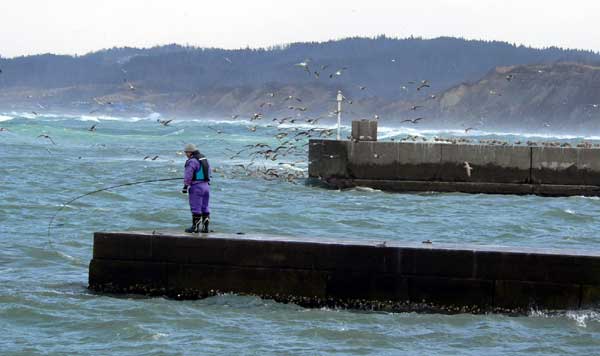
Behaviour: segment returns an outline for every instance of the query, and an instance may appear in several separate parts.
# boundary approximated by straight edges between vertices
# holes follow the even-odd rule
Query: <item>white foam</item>
[[[14,119],[15,118],[11,116],[1,115],[0,116],[0,122],[9,121]]]

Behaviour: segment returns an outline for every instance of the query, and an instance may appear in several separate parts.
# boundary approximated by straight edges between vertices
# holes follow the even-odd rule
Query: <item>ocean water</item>
[[[28,114],[9,112],[0,113],[0,143],[0,355],[193,355],[204,354],[269,355],[490,355],[523,354],[537,355],[586,353],[596,355],[600,346],[600,313],[594,309],[553,314],[533,310],[526,316],[395,313],[379,313],[324,309],[308,309],[257,298],[226,295],[195,301],[176,301],[163,298],[101,295],[86,290],[93,231],[132,229],[184,229],[190,222],[187,197],[180,194],[181,182],[175,181],[128,186],[87,196],[63,207],[47,236],[49,220],[65,202],[84,193],[128,182],[181,176],[185,158],[180,153],[185,142],[193,142],[207,155],[213,167],[211,229],[222,232],[268,233],[277,235],[408,241],[431,240],[435,242],[563,248],[581,250],[600,249],[597,230],[600,220],[600,199],[583,197],[551,198],[532,196],[445,194],[434,193],[394,194],[363,188],[340,191],[305,184],[307,139],[301,134],[287,157],[255,161],[246,172],[240,165],[250,165],[252,149],[235,156],[246,145],[265,143],[274,147],[313,125],[269,126],[270,122],[229,121],[217,119],[177,120],[167,127],[158,124],[159,114],[136,118]],[[597,143],[597,137],[555,136],[551,134],[469,132],[471,139],[525,140]],[[382,139],[400,139],[408,134],[429,138],[462,136],[465,132],[383,127],[380,131]],[[255,173],[269,169],[275,169],[280,178]],[[288,133],[281,141],[273,136],[279,133]],[[96,132],[87,131],[95,123]],[[290,173],[299,178],[286,179]]]

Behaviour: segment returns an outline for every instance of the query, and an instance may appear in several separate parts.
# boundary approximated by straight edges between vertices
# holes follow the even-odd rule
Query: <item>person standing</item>
[[[182,191],[183,194],[188,194],[190,207],[192,215],[192,227],[185,229],[185,232],[192,233],[208,233],[210,213],[209,203],[210,191],[210,167],[207,159],[197,148],[194,144],[188,144],[183,148],[187,158],[184,171],[184,185]]]

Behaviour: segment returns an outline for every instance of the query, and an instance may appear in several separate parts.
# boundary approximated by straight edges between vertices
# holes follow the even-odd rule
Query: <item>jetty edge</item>
[[[425,191],[506,194],[533,194],[545,196],[600,196],[600,147],[557,147],[447,143],[377,141],[377,121],[352,121],[352,133],[349,140],[311,139],[309,143],[309,178],[335,188],[347,188],[362,186],[386,191],[407,192],[421,192]]]
[[[227,293],[251,295],[306,307],[324,307],[392,311],[414,311],[452,313],[481,313],[494,312],[514,314],[527,313],[531,310],[566,310],[596,308],[600,303],[600,253],[589,252],[492,246],[387,242],[363,239],[299,238],[263,235],[246,235],[215,233],[197,235],[167,231],[130,231],[126,232],[94,232],[93,258],[89,267],[89,290],[105,293],[130,293],[184,299],[197,299]]]

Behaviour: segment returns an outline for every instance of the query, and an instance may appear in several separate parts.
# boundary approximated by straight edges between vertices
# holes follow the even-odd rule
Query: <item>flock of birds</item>
[[[238,160],[245,163],[233,164],[233,168],[227,171],[220,168],[214,168],[215,173],[252,176],[268,180],[279,179],[294,183],[298,178],[305,178],[306,149],[308,139],[330,137],[334,130],[316,126],[325,117],[335,117],[339,112],[335,109],[323,116],[311,117],[306,115],[309,108],[300,96],[270,90],[265,94],[265,99],[257,105],[255,111],[248,115],[238,114],[231,115],[232,121],[244,118],[250,121],[249,132],[256,133],[259,127],[257,121],[268,122],[263,127],[274,128],[277,132],[272,136],[276,143],[262,142],[250,144],[235,152],[228,150],[229,159],[234,162]],[[350,69],[346,66],[333,68],[328,64],[317,65],[308,58],[293,65],[316,79],[327,77],[331,79],[340,77]],[[494,139],[489,140],[478,140],[478,144],[495,145],[519,145],[553,147],[572,147],[569,142],[510,142]],[[419,81],[409,81],[401,86],[401,90],[408,90],[411,85],[418,93],[432,87],[431,80],[424,79]],[[453,144],[473,144],[477,141],[463,137],[454,137],[448,138],[434,137],[432,141]],[[116,105],[114,101],[103,98],[93,97],[96,107],[89,111],[90,115],[97,112],[104,107]],[[412,135],[401,138],[392,137],[391,140],[406,142],[429,141],[425,137]],[[267,118],[270,109],[287,109],[291,113],[283,117]],[[400,120],[399,123],[420,124],[426,117],[416,115],[417,117]],[[137,86],[125,77],[123,81],[124,88],[129,91],[137,91]],[[413,105],[405,109],[407,113],[416,112],[425,107],[427,101],[423,101],[421,105]],[[581,142],[575,147],[588,148],[599,148],[600,144]],[[174,123],[173,119],[156,119],[159,125],[167,127]],[[51,144],[56,145],[55,139],[43,132],[37,138],[48,140]],[[209,126],[207,127],[217,135],[225,134],[223,130]],[[515,74],[507,74],[504,79],[509,82],[515,80]],[[158,159],[158,155],[146,156],[142,159],[154,161]],[[343,97],[343,101],[350,106],[354,103],[352,99]],[[98,124],[94,124],[87,131],[96,132]],[[503,95],[495,90],[490,90],[489,95]],[[466,127],[463,131],[467,134],[476,127]],[[357,86],[360,91],[366,90],[367,86],[362,84]],[[436,99],[436,94],[429,94],[426,99]],[[380,115],[374,114],[371,119],[378,120]],[[30,111],[34,116],[39,115],[38,111]],[[9,129],[0,127],[0,133]],[[470,174],[470,167],[465,166],[466,171]],[[43,110],[44,106],[38,103],[38,107]],[[233,62],[228,58],[224,58],[229,63]],[[128,71],[121,69],[125,76]],[[598,108],[598,104],[592,104],[594,108]],[[176,154],[182,155],[183,151]]]

